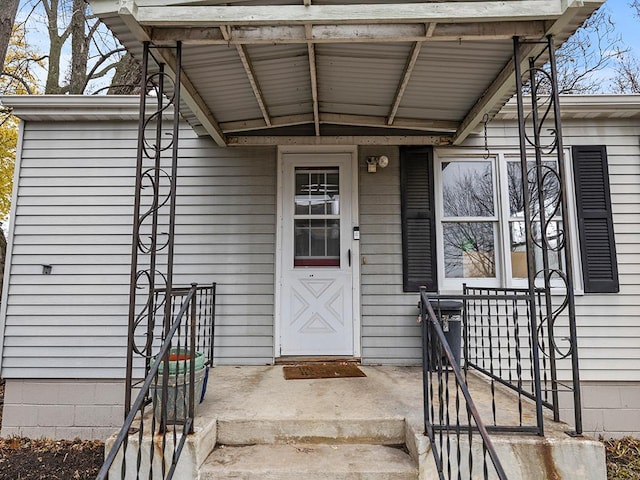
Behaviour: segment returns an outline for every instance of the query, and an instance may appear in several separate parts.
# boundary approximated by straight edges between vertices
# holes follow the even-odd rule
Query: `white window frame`
[[[513,149],[493,150],[487,158],[486,150],[462,148],[434,148],[434,183],[436,226],[437,269],[440,293],[457,293],[461,291],[462,285],[492,287],[525,287],[529,284],[526,278],[512,278],[509,222],[511,218],[509,208],[507,162],[521,159],[519,150]],[[495,264],[496,278],[445,278],[444,253],[443,222],[447,222],[448,218],[444,216],[442,173],[442,163],[456,161],[488,161],[492,161],[494,172],[494,180],[495,218],[487,217],[488,221],[498,222],[495,231]],[[580,262],[577,232],[577,220],[575,208],[575,193],[571,157],[571,150],[567,146],[564,153],[565,170],[567,177],[565,181],[565,194],[568,200],[567,220],[571,237],[570,252],[574,273],[574,294],[583,295],[583,286]],[[559,282],[553,287],[560,293],[562,286]],[[530,158],[535,158],[532,151]]]

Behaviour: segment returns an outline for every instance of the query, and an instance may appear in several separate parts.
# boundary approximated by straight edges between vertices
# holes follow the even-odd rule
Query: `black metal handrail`
[[[439,321],[430,302],[425,288],[421,288],[420,297],[420,317],[422,329],[424,412],[425,433],[430,440],[432,452],[440,480],[451,479],[473,478],[474,468],[481,468],[476,463],[481,461],[484,478],[488,478],[490,469],[499,480],[507,480],[506,474],[484,424],[475,405],[464,377]],[[479,438],[481,453],[474,451],[474,441]],[[467,459],[463,460],[464,449]],[[466,440],[467,446],[462,445]]]
[[[163,301],[171,302],[169,319],[165,319],[163,331],[160,335],[161,343],[156,354],[145,361],[146,378],[136,386],[138,393],[127,414],[124,422],[95,480],[104,480],[117,473],[111,470],[118,470],[117,457],[119,462],[120,478],[128,478],[128,469],[135,468],[135,478],[159,478],[155,475],[161,473],[163,479],[172,479],[188,435],[193,432],[196,402],[201,400],[201,392],[196,391],[197,374],[201,379],[213,358],[215,284],[201,288],[193,284],[188,288],[174,288],[167,297],[166,289],[156,289],[156,295],[164,295]],[[127,452],[132,441],[137,439],[136,449],[129,458]],[[149,472],[141,472],[144,456],[148,467]],[[154,458],[160,449],[160,458]],[[208,357],[198,361],[198,357]]]

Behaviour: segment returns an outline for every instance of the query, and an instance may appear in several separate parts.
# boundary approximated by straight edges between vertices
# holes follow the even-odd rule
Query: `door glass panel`
[[[340,216],[339,171],[338,167],[330,168],[305,168],[301,167],[295,169],[294,246],[294,266],[298,267],[317,266],[340,266]]]

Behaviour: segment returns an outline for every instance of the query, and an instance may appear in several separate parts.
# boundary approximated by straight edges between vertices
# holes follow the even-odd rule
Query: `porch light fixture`
[[[388,166],[389,162],[389,158],[385,154],[380,156],[370,156],[366,158],[367,164],[367,169],[368,173],[374,173],[377,171],[377,167],[384,168]]]

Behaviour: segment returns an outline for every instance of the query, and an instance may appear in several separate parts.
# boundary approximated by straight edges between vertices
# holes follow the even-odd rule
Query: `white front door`
[[[280,269],[280,355],[316,356],[354,356],[354,261],[352,195],[352,155],[348,153],[309,154],[285,153],[282,157],[282,201]]]

